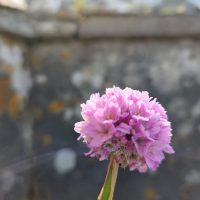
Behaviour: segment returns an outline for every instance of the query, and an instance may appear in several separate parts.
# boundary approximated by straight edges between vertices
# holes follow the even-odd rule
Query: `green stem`
[[[117,177],[118,171],[119,166],[115,159],[116,158],[112,155],[110,158],[109,163],[105,180],[104,184],[98,197],[97,200],[112,200],[113,198],[114,191]]]

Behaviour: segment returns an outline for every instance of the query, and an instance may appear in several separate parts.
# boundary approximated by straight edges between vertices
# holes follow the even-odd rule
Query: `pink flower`
[[[172,133],[171,133],[172,129],[167,117],[165,109],[154,99],[149,96],[148,92],[145,91],[141,92],[130,88],[120,89],[119,87],[107,88],[106,93],[100,97],[99,93],[91,95],[90,99],[83,104],[81,104],[82,110],[81,114],[84,120],[75,124],[75,131],[79,133],[80,135],[79,139],[82,139],[86,143],[90,150],[86,155],[93,157],[96,157],[100,160],[108,159],[111,154],[114,155],[118,163],[123,167],[129,167],[131,171],[136,169],[143,173],[149,168],[155,171],[158,167],[164,158],[164,153],[172,154],[174,151],[170,145]]]

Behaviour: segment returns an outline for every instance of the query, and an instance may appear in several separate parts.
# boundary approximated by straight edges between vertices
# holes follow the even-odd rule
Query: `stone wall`
[[[165,160],[157,172],[149,172],[145,174],[120,170],[116,191],[115,199],[174,200],[199,200],[200,172],[200,149],[199,145],[200,135],[200,56],[200,35],[199,16],[171,16],[161,17],[157,16],[141,17],[114,15],[92,15],[78,18],[40,16],[8,8],[1,8],[0,13],[0,132],[0,199],[5,200],[21,199],[32,200],[49,200],[62,199],[73,200],[84,199],[91,200],[96,198],[104,178],[107,162],[99,162],[83,155],[87,150],[84,144],[76,141],[77,135],[73,130],[74,123],[80,119],[80,103],[88,99],[90,94],[97,91],[102,92],[108,87],[117,86],[123,87],[128,86],[135,89],[148,90],[151,96],[156,97],[167,109],[173,128],[173,143],[176,153]]]

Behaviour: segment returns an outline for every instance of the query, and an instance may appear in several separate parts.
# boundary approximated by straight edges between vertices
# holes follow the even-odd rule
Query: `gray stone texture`
[[[117,86],[149,91],[150,95],[158,98],[159,102],[164,105],[168,113],[173,129],[172,144],[176,151],[175,155],[168,155],[156,173],[148,172],[144,174],[120,169],[114,200],[124,199],[129,200],[135,199],[142,200],[199,200],[200,174],[200,92],[200,42],[198,25],[194,26],[200,17],[171,17],[170,23],[168,17],[148,17],[146,22],[144,17],[140,18],[144,23],[151,21],[151,31],[147,34],[148,28],[137,22],[134,29],[130,27],[131,32],[127,33],[123,27],[133,24],[140,19],[132,17],[119,16],[121,26],[116,23],[116,16],[91,16],[84,21],[81,17],[72,18],[35,15],[10,9],[0,8],[0,15],[0,200],[75,200],[84,199],[89,200],[96,199],[105,177],[107,161],[100,162],[82,155],[88,150],[84,144],[76,140],[78,135],[73,130],[74,123],[80,120],[80,104],[88,99],[91,93],[98,92],[103,93],[107,87]],[[2,20],[8,20],[9,24]],[[164,27],[167,23],[169,28]],[[174,33],[178,30],[179,34]]]
[[[97,91],[103,92],[106,88],[115,85],[122,87],[127,86],[136,89],[149,91],[151,96],[156,97],[167,109],[173,128],[173,145],[176,151],[176,155],[168,156],[156,173],[139,174],[136,172],[120,171],[115,199],[194,199],[198,199],[198,193],[197,189],[199,185],[198,177],[200,172],[199,169],[200,165],[198,155],[200,151],[198,143],[200,139],[199,130],[199,102],[200,96],[198,89],[200,84],[199,57],[200,50],[199,45],[199,40],[194,41],[190,40],[170,41],[136,41],[132,40],[124,41],[116,41],[105,40],[101,41],[70,42],[66,45],[61,43],[53,44],[44,43],[39,45],[35,45],[31,52],[31,59],[38,59],[36,63],[31,65],[33,79],[37,79],[37,76],[42,75],[46,76],[46,82],[41,84],[37,84],[32,88],[30,102],[32,108],[36,105],[42,110],[49,112],[47,107],[55,99],[61,101],[65,105],[62,111],[51,117],[47,116],[35,123],[34,132],[49,132],[53,135],[54,130],[57,136],[52,136],[58,139],[58,132],[62,141],[58,146],[70,135],[62,136],[62,130],[58,131],[56,128],[61,127],[62,121],[64,126],[66,126],[67,134],[73,134],[73,125],[79,118],[79,104],[89,98],[90,94]],[[63,180],[63,186],[65,180],[70,186],[60,198],[79,199],[84,195],[88,199],[94,199],[103,180],[103,171],[107,162],[99,163],[93,159],[80,157],[85,160],[85,164],[81,163],[69,174],[76,177],[76,173],[80,173],[80,179]],[[72,140],[70,145],[66,139],[66,146],[73,148],[83,148],[78,146],[83,145]],[[80,196],[73,196],[73,187],[77,188]],[[54,190],[50,190],[53,198]],[[76,185],[78,180],[80,186]],[[94,186],[92,190],[90,183]],[[84,174],[88,177],[83,178]],[[81,169],[84,165],[85,169]],[[98,172],[94,173],[98,168]],[[86,173],[93,173],[89,175]],[[48,178],[44,176],[43,179]]]
[[[30,157],[30,153],[31,149],[28,143],[28,139],[29,135],[28,129],[24,129],[29,126],[29,121],[26,112],[26,103],[28,96],[28,92],[31,86],[30,81],[30,74],[29,70],[25,68],[24,63],[26,55],[27,49],[25,45],[21,43],[16,41],[9,37],[5,37],[1,35],[0,38],[0,199],[22,199],[26,194],[27,186],[25,183],[29,175],[26,172],[27,165],[24,165],[24,162],[27,157]]]
[[[147,17],[143,16],[125,15],[113,14],[105,15],[85,14],[81,15],[65,14],[58,14],[55,16],[33,13],[29,13],[26,11],[21,11],[1,7],[0,10],[0,32],[8,34],[32,42],[33,40],[44,39],[66,39],[78,37],[82,39],[103,38],[128,38],[169,37],[198,37],[200,34],[200,27],[199,23],[200,19],[200,15],[170,16],[162,16],[151,15]]]
[[[115,16],[96,16],[89,17],[82,21],[80,25],[80,31],[79,33],[81,38],[101,38],[102,36],[107,37],[112,37],[110,38],[117,37],[161,37],[188,36],[198,36],[199,34],[200,26],[199,22],[200,20],[200,16],[167,16],[163,17],[159,16],[147,16],[149,17],[142,16],[138,17],[134,16],[120,16],[115,15]]]

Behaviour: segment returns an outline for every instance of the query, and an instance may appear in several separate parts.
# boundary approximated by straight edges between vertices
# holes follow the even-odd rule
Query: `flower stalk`
[[[112,155],[111,154],[108,167],[106,176],[105,181],[98,197],[97,200],[113,200],[113,198],[115,187],[116,182],[117,178],[119,165],[116,161],[114,156]]]

